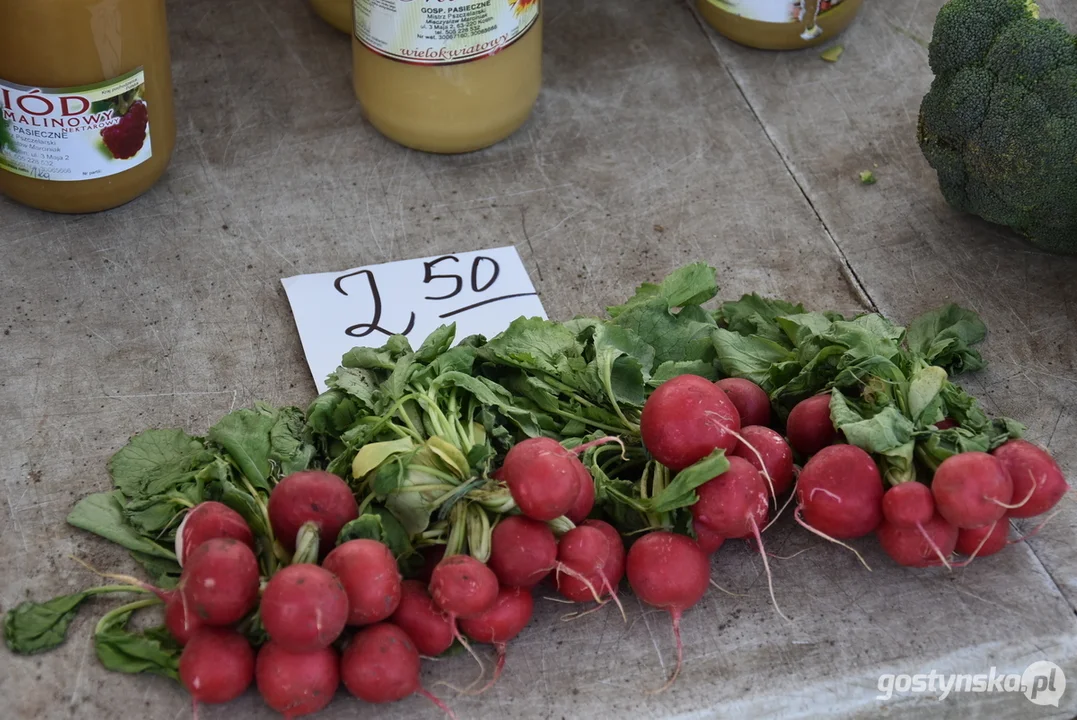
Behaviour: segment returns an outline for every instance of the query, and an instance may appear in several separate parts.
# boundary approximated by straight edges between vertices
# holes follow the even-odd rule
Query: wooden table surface
[[[388,260],[516,244],[552,317],[596,312],[683,263],[699,259],[718,267],[724,298],[753,290],[849,312],[874,307],[900,322],[950,300],[975,308],[989,326],[988,369],[964,381],[991,411],[1022,419],[1072,477],[1077,471],[1077,260],[1044,255],[1005,231],[948,209],[914,139],[917,110],[931,79],[924,45],[942,0],[870,1],[844,38],[841,62],[825,64],[817,50],[776,54],[736,47],[703,27],[683,0],[549,0],[546,6],[545,88],[526,127],[496,147],[463,157],[431,157],[395,147],[362,122],[350,88],[350,41],[317,21],[298,0],[264,0],[253,4],[192,0],[170,3],[179,139],[171,171],[153,191],[122,209],[82,218],[47,215],[0,200],[0,498],[0,609],[88,586],[95,579],[68,558],[72,553],[117,570],[135,569],[123,551],[63,524],[76,499],[108,486],[104,462],[133,433],[149,426],[176,426],[199,433],[227,410],[259,400],[304,405],[315,395],[279,278]],[[771,609],[759,558],[741,543],[729,543],[714,558],[714,576],[733,596],[713,590],[685,617],[686,667],[673,691],[648,697],[670,669],[673,645],[668,617],[628,599],[628,623],[611,611],[560,623],[563,606],[541,601],[534,623],[510,648],[505,677],[481,699],[448,698],[461,718],[1072,717],[1077,713],[1077,558],[1072,503],[1036,539],[954,573],[893,568],[871,538],[858,542],[875,572],[865,573],[852,556],[785,524],[771,530],[770,549],[789,560],[773,560],[777,597],[794,622],[786,624]],[[94,657],[88,611],[61,650],[23,659],[0,650],[3,717],[167,720],[191,715],[186,695],[170,680],[106,673]],[[1033,705],[1020,693],[907,695],[877,701],[880,673],[1018,672],[1044,658],[1061,666],[1072,682],[1059,707]],[[439,718],[424,699],[368,708],[341,694],[323,717]],[[228,706],[202,708],[204,720],[271,718],[254,692]],[[427,664],[423,681],[466,684],[475,668],[465,656]],[[1077,28],[1077,5],[1067,0],[1043,0],[1043,12]],[[872,168],[879,183],[863,187],[857,172]]]

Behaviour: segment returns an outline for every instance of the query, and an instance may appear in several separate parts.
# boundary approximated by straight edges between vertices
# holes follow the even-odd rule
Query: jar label
[[[143,69],[139,68],[120,77],[93,85],[69,88],[42,88],[19,85],[0,80],[0,168],[22,176],[55,181],[80,181],[115,175],[145,162],[152,154]]]
[[[807,19],[814,25],[815,17],[840,4],[844,0],[707,0],[713,5],[722,10],[749,20],[774,23],[800,23]]]
[[[491,55],[507,47],[524,35],[538,21],[540,0],[354,0],[354,34],[358,41],[373,51],[390,58],[409,63],[427,65],[444,65],[469,61]]]

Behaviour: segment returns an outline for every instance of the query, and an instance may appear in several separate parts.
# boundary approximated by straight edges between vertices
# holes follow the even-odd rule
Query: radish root
[[[770,570],[767,554],[764,548],[758,526],[754,519],[755,518],[751,518],[751,523],[753,534],[758,545],[767,578],[768,588],[771,600],[778,615],[788,622],[792,622],[782,611],[778,605],[774,591],[773,580],[772,574]]]
[[[943,554],[938,546],[928,533],[921,523],[917,523],[916,527],[925,541],[927,542],[929,546],[940,560],[943,566],[952,572],[952,566],[948,559]],[[985,541],[987,536],[986,535],[984,539]],[[981,541],[981,548],[983,544]]]
[[[681,609],[671,609],[670,612],[672,619],[673,628],[676,645],[677,659],[674,671],[665,684],[656,690],[647,691],[646,695],[656,695],[661,694],[668,690],[676,680],[681,670],[683,663],[683,645],[680,628],[680,622],[682,615]]]
[[[1061,512],[1063,508],[1059,507],[1051,512],[1046,518],[1025,535],[1012,540],[1008,540],[1007,544],[1012,544],[1025,541],[1037,535],[1047,524],[1047,523]]]
[[[984,498],[1001,507],[1008,509],[1017,509],[1022,507],[1029,502],[1037,489],[1037,485],[1034,482],[1026,496],[1020,503],[1014,504],[1007,504],[993,498]]]
[[[796,494],[795,484],[786,501],[774,516],[764,527],[761,532],[766,532],[782,515],[789,506]]]
[[[801,515],[803,505],[798,505],[794,512],[794,518],[796,522],[810,532],[828,541],[843,547],[852,552],[866,569],[870,572],[871,568],[858,551],[849,545],[820,531],[804,521]]]
[[[983,537],[977,546],[968,558],[960,563],[955,564],[956,567],[964,568],[970,565],[977,556],[990,537],[999,521],[992,524],[989,530]]]
[[[748,594],[740,594],[734,593],[726,589],[719,585],[712,579],[709,580],[710,585],[711,585],[720,591],[732,597],[748,597]]]
[[[727,431],[735,437],[742,444],[752,452],[759,462],[760,466],[760,472],[766,481],[771,497],[777,507],[777,497],[773,481],[766,467],[766,464],[760,452],[739,433],[728,428]]]
[[[417,693],[427,699],[440,709],[451,720],[456,720],[455,714],[444,702],[424,688],[420,687]]]

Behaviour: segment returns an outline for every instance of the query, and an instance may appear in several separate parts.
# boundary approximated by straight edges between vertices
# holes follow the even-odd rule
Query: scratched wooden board
[[[815,54],[756,54],[713,43],[684,4],[665,1],[547,3],[546,87],[531,123],[501,146],[465,157],[436,158],[403,151],[363,126],[350,95],[348,40],[323,27],[295,0],[266,0],[255,13],[238,6],[196,0],[171,7],[180,136],[173,168],[153,193],[122,209],[98,216],[63,219],[0,203],[4,263],[0,288],[0,467],[6,511],[0,514],[0,603],[4,609],[94,583],[68,556],[125,571],[135,569],[121,550],[64,526],[63,518],[78,496],[106,487],[105,460],[133,433],[147,426],[179,426],[198,433],[223,413],[258,399],[305,404],[313,393],[279,277],[439,253],[516,244],[552,318],[595,312],[684,262],[704,258],[719,268],[725,297],[753,290],[850,312],[874,304],[901,320],[951,297],[978,307],[995,331],[987,351],[996,366],[973,385],[997,409],[1029,421],[1034,435],[1048,441],[1053,414],[1073,403],[1073,329],[1059,281],[1074,264],[1040,257],[993,229],[953,214],[942,205],[913,143],[913,102],[930,82],[921,50],[889,27],[887,18],[925,37],[938,2],[903,0],[871,7],[846,39],[849,52],[838,66],[817,65]],[[1072,520],[1059,517],[1033,549],[1016,548],[955,575],[892,568],[871,540],[859,543],[875,572],[783,523],[768,534],[771,551],[792,560],[773,560],[777,598],[794,622],[782,622],[770,607],[759,559],[736,542],[715,557],[715,578],[732,596],[713,590],[684,620],[686,668],[677,686],[664,696],[646,697],[671,668],[673,645],[668,619],[626,596],[627,624],[610,609],[571,623],[559,622],[564,606],[540,601],[535,621],[511,647],[504,678],[482,699],[449,699],[461,717],[878,717],[1071,717],[1073,692],[1059,709],[1034,707],[1019,694],[875,700],[880,672],[1016,672],[1045,655],[1069,671],[1077,669],[1073,612],[1058,588],[1077,584],[1067,541]],[[88,638],[100,601],[74,626],[67,646],[30,660],[0,651],[0,690],[15,718],[142,718],[189,717],[187,698],[168,680],[106,673],[97,663]],[[427,664],[423,681],[467,684],[476,669],[466,657]],[[254,693],[227,707],[202,709],[202,718],[271,718]],[[361,710],[366,718],[440,717],[424,700]],[[1072,415],[1063,416],[1051,446],[1073,470]],[[866,190],[851,180],[868,151],[878,156],[880,183]],[[341,695],[323,717],[355,717],[356,702]]]

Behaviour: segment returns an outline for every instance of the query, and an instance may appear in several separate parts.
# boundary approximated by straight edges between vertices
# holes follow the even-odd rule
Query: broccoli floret
[[[929,50],[930,63],[936,77],[921,106],[918,139],[925,156],[938,175],[944,198],[954,207],[1017,230],[1042,247],[1057,252],[1077,253],[1077,39],[1058,21],[1040,19],[1037,6],[1028,0],[950,0],[939,12]]]

